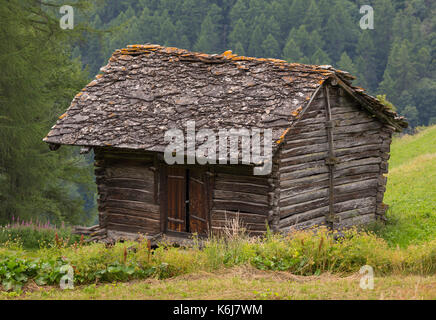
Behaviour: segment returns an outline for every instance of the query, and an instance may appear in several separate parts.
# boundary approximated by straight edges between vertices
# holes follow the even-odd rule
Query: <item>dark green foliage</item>
[[[319,30],[323,22],[323,18],[320,10],[316,1],[314,0],[310,0],[310,4],[307,11],[304,16],[304,20],[303,23],[308,27],[309,31],[318,30]]]
[[[245,22],[240,18],[236,23],[229,35],[228,39],[230,48],[236,48],[237,44],[239,43],[241,47],[245,49],[248,48],[249,37],[248,36],[248,31]]]
[[[14,291],[19,292],[26,283],[32,279],[38,286],[49,285],[58,285],[63,277],[67,274],[67,270],[71,267],[68,261],[62,257],[46,257],[35,259],[25,259],[12,256],[6,258],[0,259],[0,286],[5,291]],[[155,275],[160,279],[168,278],[173,275],[168,271],[168,266],[164,264],[160,266],[143,268],[136,262],[123,263],[116,261],[106,265],[100,269],[92,269],[85,273],[75,275],[73,280],[77,283],[91,283],[97,281],[107,282],[122,281],[127,281],[131,279],[141,279]]]
[[[220,53],[222,50],[222,32],[219,31],[223,29],[221,25],[222,19],[221,10],[217,5],[212,5],[207,14],[201,25],[200,33],[196,42],[194,46],[194,50],[198,51],[214,53]]]
[[[254,29],[251,35],[247,54],[251,56],[262,56],[263,54],[262,43],[264,39],[261,26],[257,25]]]
[[[79,60],[71,60],[71,44],[82,32],[79,24],[74,30],[64,31],[59,26],[59,18],[56,13],[32,0],[14,0],[1,4],[0,9],[0,68],[1,72],[0,87],[0,223],[10,222],[12,216],[30,220],[33,216],[48,219],[54,222],[87,223],[86,217],[82,215],[84,202],[78,191],[78,186],[82,186],[82,192],[93,194],[94,190],[90,167],[74,148],[63,148],[57,152],[50,152],[47,145],[42,141],[59,115],[65,112],[75,94],[87,83],[88,79]]]
[[[338,61],[337,65],[340,70],[344,70],[352,74],[353,75],[357,74],[357,71],[355,66],[353,62],[346,52],[344,52],[341,56],[340,60]]]
[[[283,50],[283,59],[288,61],[291,62],[300,62],[303,56],[303,54],[298,46],[292,37],[290,37]]]
[[[0,277],[1,283],[3,290],[8,291],[20,291],[22,287],[30,278],[34,278],[37,274],[38,267],[36,263],[27,260],[11,257],[11,258],[0,260]]]
[[[279,58],[280,56],[280,49],[279,45],[277,41],[272,34],[268,34],[266,38],[262,43],[262,47],[264,54],[265,57],[274,58]]]
[[[392,42],[393,41],[392,26],[393,19],[395,18],[395,11],[393,3],[391,0],[376,0],[374,3],[374,12],[383,13],[381,14],[375,14],[374,19],[374,30],[373,41],[375,48],[375,80],[377,84],[382,80],[383,76],[383,71],[385,70]]]
[[[318,65],[327,65],[331,64],[331,61],[327,53],[325,52],[320,48],[318,48],[318,50],[312,55],[311,59],[311,63]]]
[[[417,108],[415,106],[411,106],[409,105],[405,107],[402,113],[406,116],[411,126],[414,127],[418,124],[419,116]]]

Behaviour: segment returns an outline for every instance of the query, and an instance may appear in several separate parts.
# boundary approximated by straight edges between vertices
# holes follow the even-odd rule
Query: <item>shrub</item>
[[[52,226],[49,222],[45,223],[28,221],[21,221],[17,220],[6,226],[0,227],[0,244],[13,243],[21,245],[26,249],[31,250],[37,249],[41,247],[48,246],[70,245],[80,241],[80,236],[72,234],[70,229],[63,226],[59,228]]]
[[[203,248],[177,248],[163,244],[152,250],[148,241],[117,243],[111,247],[100,244],[66,246],[62,245],[47,246],[35,251],[26,251],[18,247],[0,247],[0,281],[4,290],[19,290],[27,281],[32,279],[38,284],[58,284],[64,273],[63,268],[70,265],[74,270],[74,280],[76,284],[88,284],[100,282],[125,281],[150,277],[163,279],[198,271],[211,271],[221,268],[245,264],[250,264],[261,270],[286,271],[300,275],[318,275],[325,272],[341,274],[349,274],[357,272],[364,265],[371,265],[377,274],[417,274],[424,275],[436,273],[436,240],[420,245],[412,245],[406,248],[391,248],[384,239],[378,237],[372,232],[350,229],[339,234],[335,231],[329,231],[325,227],[314,230],[297,231],[285,236],[268,233],[262,237],[248,237],[244,235],[225,237],[213,237],[203,243]]]

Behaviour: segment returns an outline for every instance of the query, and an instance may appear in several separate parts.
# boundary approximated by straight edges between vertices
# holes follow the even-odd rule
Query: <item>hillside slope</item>
[[[434,126],[428,127],[418,133],[414,135],[406,135],[400,138],[395,138],[391,147],[391,158],[389,162],[389,168],[392,169],[412,161],[418,157],[424,155],[432,155],[436,154],[436,125]]]
[[[388,225],[380,231],[380,235],[384,237],[391,244],[405,246],[411,243],[418,243],[436,238],[436,126],[432,126],[413,136],[405,136],[394,139],[391,149],[390,170],[388,176],[387,190],[385,196],[384,202],[390,206],[388,213]]]

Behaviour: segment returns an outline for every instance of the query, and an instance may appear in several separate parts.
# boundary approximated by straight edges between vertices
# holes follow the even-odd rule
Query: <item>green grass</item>
[[[0,248],[0,290],[20,292],[32,283],[41,286],[58,285],[65,272],[64,266],[70,268],[74,275],[74,284],[79,285],[89,285],[95,283],[106,283],[115,281],[126,282],[141,279],[163,280],[201,272],[216,273],[228,268],[248,267],[267,272],[283,272],[299,276],[318,276],[323,274],[348,275],[356,274],[364,264],[372,266],[377,276],[402,276],[417,275],[423,277],[436,274],[436,240],[417,245],[411,245],[406,248],[390,248],[385,240],[371,233],[351,229],[344,232],[343,238],[335,241],[331,231],[320,227],[315,234],[312,230],[299,231],[287,236],[269,234],[262,238],[247,237],[240,234],[217,239],[212,238],[206,242],[203,249],[195,248],[178,248],[161,245],[156,250],[150,250],[146,241],[119,243],[110,248],[102,244],[96,244],[80,246],[64,246],[45,248],[30,252],[19,248]]]
[[[297,276],[286,272],[272,272],[262,271],[245,266],[228,269],[222,269],[213,273],[203,272],[198,272],[170,279],[162,280],[151,279],[126,283],[94,284],[76,287],[72,290],[63,291],[53,287],[38,287],[33,284],[32,289],[21,295],[13,293],[0,293],[0,299],[29,299],[84,300],[119,299],[138,300],[162,299],[217,300],[230,299],[284,300],[345,299],[349,300],[412,299],[436,299],[436,276],[397,276],[375,277],[374,282],[374,289],[363,290],[360,286],[360,278],[358,274],[346,277],[328,274],[310,277]]]
[[[56,245],[56,237],[58,238],[57,242],[64,242],[69,245],[80,242],[82,237],[72,234],[70,228],[53,228],[55,227],[39,228],[34,225],[14,225],[16,226],[0,227],[0,246],[8,246],[8,243],[12,243],[19,244],[27,250],[36,250],[42,247],[52,246]]]
[[[425,128],[421,128],[417,134],[411,135],[405,135],[400,138],[394,138],[391,148],[391,157],[389,163],[390,169],[393,169],[408,162],[412,161],[416,158],[420,156],[427,155],[436,154],[436,125],[429,127]]]
[[[394,139],[391,149],[391,158],[389,164],[390,168],[388,176],[387,190],[383,201],[390,206],[388,213],[388,225],[379,231],[379,235],[386,239],[391,245],[398,245],[404,247],[412,243],[421,243],[436,238],[436,126],[432,126],[413,136],[405,136]]]

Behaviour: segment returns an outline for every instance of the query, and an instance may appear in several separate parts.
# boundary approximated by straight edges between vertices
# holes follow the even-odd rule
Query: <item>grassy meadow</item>
[[[391,149],[391,158],[389,162],[389,170],[387,187],[384,202],[390,206],[388,213],[388,225],[381,230],[380,235],[392,245],[399,245],[403,247],[413,243],[422,243],[435,239],[436,235],[436,125],[423,130],[412,136],[404,136],[398,139],[394,139]]]
[[[391,150],[390,170],[385,201],[390,207],[387,224],[370,226],[369,230],[350,229],[340,241],[334,241],[330,231],[321,228],[316,234],[312,230],[297,232],[287,237],[269,234],[262,238],[250,238],[242,234],[229,234],[225,237],[207,241],[202,249],[198,247],[185,249],[170,247],[163,244],[158,249],[151,249],[147,241],[118,243],[111,247],[100,244],[85,244],[64,234],[38,248],[24,248],[21,242],[15,239],[4,241],[0,248],[0,299],[436,299],[436,126],[424,129],[416,135],[395,138]],[[359,285],[361,276],[358,271],[364,264],[374,267],[375,277],[374,290],[362,290]],[[59,283],[66,272],[65,266],[72,266],[75,290],[59,290]]]

